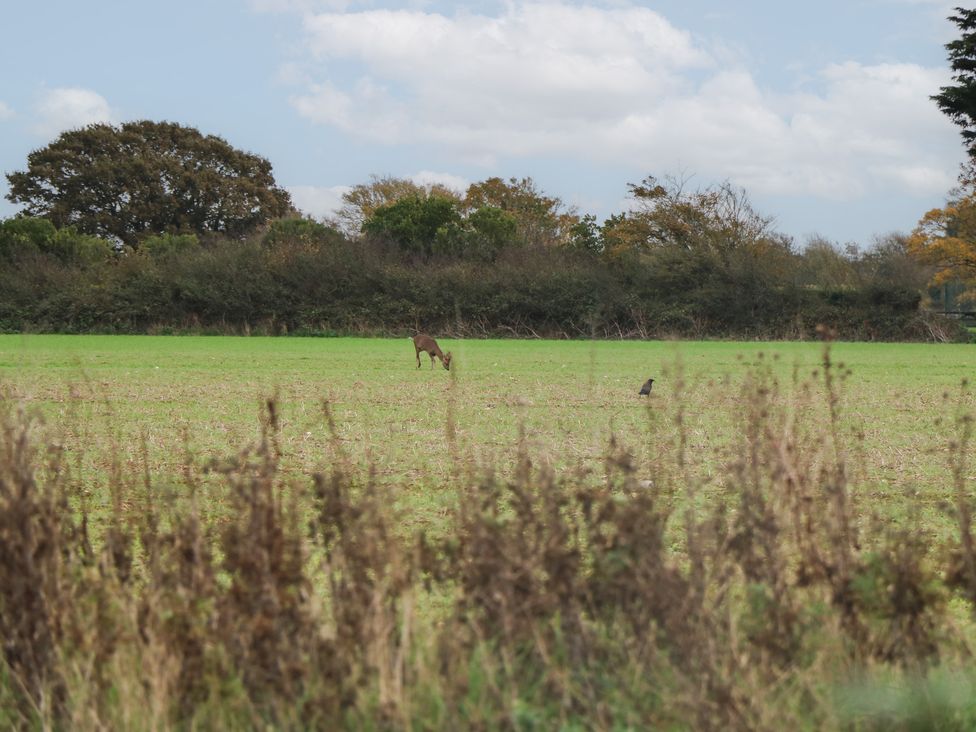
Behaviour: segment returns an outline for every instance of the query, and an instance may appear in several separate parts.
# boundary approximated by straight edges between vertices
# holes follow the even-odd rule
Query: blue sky
[[[823,0],[819,3],[700,0],[556,2],[395,2],[340,0],[171,0],[167,4],[115,0],[41,0],[6,4],[0,14],[7,32],[0,48],[0,171],[23,170],[29,152],[52,141],[60,131],[97,121],[169,120],[196,127],[271,160],[278,183],[291,190],[298,206],[315,217],[329,214],[347,187],[384,174],[463,187],[491,176],[532,176],[543,191],[600,218],[627,207],[627,184],[648,175],[684,177],[692,187],[728,181],[745,188],[759,212],[775,217],[777,228],[802,244],[812,235],[868,246],[874,236],[911,229],[925,211],[944,202],[964,156],[958,131],[928,98],[950,79],[943,46],[957,31],[945,18],[957,3],[934,0]],[[0,216],[11,216],[18,208],[3,199]]]

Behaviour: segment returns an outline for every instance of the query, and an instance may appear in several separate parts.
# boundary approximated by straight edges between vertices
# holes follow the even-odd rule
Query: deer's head
[[[450,365],[452,357],[451,352],[447,352],[444,356],[442,360],[443,366],[446,370],[450,370]]]

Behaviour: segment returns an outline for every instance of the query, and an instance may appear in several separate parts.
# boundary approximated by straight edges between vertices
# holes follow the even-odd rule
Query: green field
[[[698,342],[441,341],[455,356],[452,371],[416,367],[409,339],[24,336],[0,336],[0,635],[0,727],[107,729],[973,729],[976,551],[971,451],[973,346]],[[278,415],[273,441],[260,441],[269,398]],[[657,379],[650,400],[636,394],[648,376]]]
[[[823,346],[815,343],[657,342],[585,342],[517,340],[440,340],[443,348],[454,352],[456,366],[449,374],[438,365],[432,372],[425,354],[418,370],[409,339],[324,339],[201,337],[0,335],[0,383],[7,394],[41,412],[69,449],[84,455],[81,473],[92,483],[95,500],[114,456],[141,469],[145,444],[151,473],[158,481],[178,474],[188,448],[196,463],[232,454],[256,439],[262,401],[276,395],[280,408],[285,473],[304,474],[327,465],[330,440],[322,405],[329,401],[346,454],[359,464],[372,464],[380,481],[397,488],[402,502],[419,524],[433,521],[451,503],[450,477],[457,460],[507,471],[514,462],[521,427],[533,458],[561,469],[589,468],[599,474],[611,434],[634,453],[639,465],[648,465],[679,443],[676,415],[681,411],[691,472],[706,485],[714,484],[742,430],[742,381],[755,363],[764,362],[780,382],[783,398],[814,424],[826,417],[822,378],[813,374],[821,365]],[[952,435],[940,417],[952,417],[959,405],[973,409],[973,393],[959,390],[961,381],[972,374],[976,353],[970,345],[837,343],[833,345],[832,360],[852,372],[841,387],[843,424],[864,498],[896,507],[906,502],[933,509],[945,498],[948,485],[944,448]],[[639,385],[650,375],[657,379],[650,400],[637,398]],[[809,382],[810,394],[801,399],[802,383]],[[453,419],[455,445],[447,438]]]

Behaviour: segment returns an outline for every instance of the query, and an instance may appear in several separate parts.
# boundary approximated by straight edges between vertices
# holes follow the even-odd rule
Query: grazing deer
[[[431,369],[433,369],[435,357],[440,358],[443,366],[446,370],[450,370],[450,365],[452,356],[451,352],[443,353],[439,346],[432,337],[423,334],[419,334],[413,337],[413,341],[416,353],[417,367],[421,367],[420,352],[425,352],[430,356],[431,364]]]

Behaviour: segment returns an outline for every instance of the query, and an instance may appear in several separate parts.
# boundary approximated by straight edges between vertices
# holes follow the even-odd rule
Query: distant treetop
[[[955,83],[941,88],[940,93],[932,97],[939,107],[951,120],[962,128],[961,133],[970,157],[976,157],[976,9],[968,9],[957,7],[949,19],[957,25],[961,32],[961,37],[946,44],[946,48]]]

